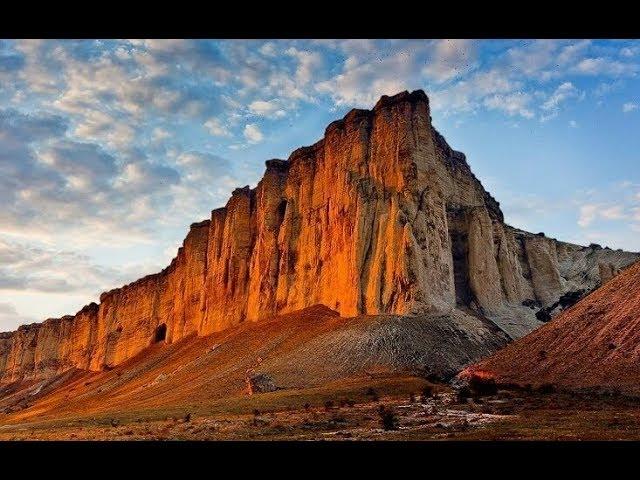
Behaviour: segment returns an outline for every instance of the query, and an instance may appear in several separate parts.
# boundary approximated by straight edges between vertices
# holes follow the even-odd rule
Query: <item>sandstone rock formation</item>
[[[431,124],[429,102],[424,91],[382,97],[372,110],[353,110],[327,127],[323,140],[293,152],[288,160],[268,160],[264,177],[255,188],[236,188],[226,206],[212,211],[210,220],[193,224],[175,259],[167,269],[101,295],[99,305],[91,304],[73,316],[20,327],[18,331],[0,336],[0,380],[6,382],[27,378],[43,378],[71,368],[98,370],[111,368],[157,342],[173,343],[189,335],[207,335],[242,323],[321,304],[346,316],[391,314],[408,316],[449,314],[458,308],[492,320],[511,337],[519,337],[541,323],[535,319],[535,309],[552,303],[569,290],[599,284],[599,263],[621,268],[637,258],[636,254],[572,245],[505,226],[499,205],[472,173],[463,153],[452,150]]]

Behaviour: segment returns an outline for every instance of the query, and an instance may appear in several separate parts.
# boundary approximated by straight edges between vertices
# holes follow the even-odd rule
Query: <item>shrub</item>
[[[382,427],[385,431],[394,430],[398,430],[398,422],[395,413],[392,408],[389,408],[383,405],[381,405],[378,410],[378,412],[380,419],[380,423]]]
[[[366,395],[371,397],[373,401],[377,401],[379,400],[379,396],[376,390],[371,387],[367,389],[366,394]]]
[[[540,385],[538,389],[537,388],[538,393],[545,394],[549,394],[553,393],[557,390],[556,389],[554,385],[549,383],[545,383],[541,385]]]
[[[334,402],[330,400],[329,400],[324,403],[325,410],[327,410],[328,411],[334,408]]]
[[[253,414],[254,415],[252,423],[253,423],[253,426],[258,426],[259,422],[259,417],[261,413],[258,409],[254,409]]]
[[[559,298],[558,302],[563,309],[567,309],[567,308],[572,306],[580,300],[588,291],[584,289],[580,289],[575,291],[571,291],[564,294]]]
[[[422,390],[422,399],[423,403],[427,398],[432,398],[434,394],[434,390],[432,385],[425,385]]]
[[[549,322],[552,318],[549,312],[544,307],[534,314],[539,321],[545,322]]]
[[[467,386],[465,385],[460,388],[457,393],[457,398],[459,403],[466,403],[466,400],[471,397],[471,389]]]
[[[484,396],[495,395],[498,390],[496,382],[493,378],[483,378],[478,376],[474,376],[470,379],[469,386],[473,393],[478,396]]]
[[[311,404],[307,402],[307,403],[304,404],[304,409],[307,411],[309,411],[311,407]]]
[[[347,423],[347,419],[342,415],[336,414],[334,414],[331,419],[331,422],[336,423]]]
[[[450,375],[441,375],[443,376],[433,373],[426,377],[427,380],[432,383],[440,383],[448,381]]]

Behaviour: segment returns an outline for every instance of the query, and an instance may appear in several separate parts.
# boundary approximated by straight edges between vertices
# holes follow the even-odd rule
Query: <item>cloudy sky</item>
[[[292,149],[318,141],[328,123],[355,107],[370,108],[381,95],[422,88],[430,95],[435,125],[454,148],[464,151],[476,175],[501,203],[508,224],[576,243],[594,243],[640,251],[640,93],[640,41],[446,41],[326,41],[166,41],[0,41],[0,331],[14,329],[20,324],[75,312],[83,305],[98,298],[100,292],[162,269],[171,261],[191,222],[208,218],[210,210],[223,205],[234,187],[257,183],[263,172],[266,158],[287,158]]]

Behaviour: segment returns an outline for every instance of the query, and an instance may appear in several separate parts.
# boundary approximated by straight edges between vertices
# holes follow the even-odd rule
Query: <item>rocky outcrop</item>
[[[589,249],[523,232],[505,225],[500,207],[472,173],[464,155],[451,149],[442,136],[432,127],[428,99],[422,90],[382,98],[372,110],[354,110],[327,127],[323,140],[293,152],[288,160],[268,160],[264,177],[255,188],[236,188],[226,206],[213,211],[209,220],[193,224],[174,261],[163,271],[101,295],[99,305],[91,304],[76,315],[20,328],[17,332],[0,337],[0,378],[4,381],[43,377],[72,368],[99,370],[115,366],[157,342],[174,342],[190,335],[205,335],[243,323],[322,304],[344,316],[392,314],[397,315],[447,314],[458,308],[493,321],[513,338],[538,326],[533,307],[551,304],[576,284],[599,283],[598,262],[606,262],[619,268],[635,260],[636,254]]]

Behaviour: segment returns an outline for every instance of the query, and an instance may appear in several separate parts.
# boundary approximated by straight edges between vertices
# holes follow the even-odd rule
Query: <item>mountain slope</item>
[[[314,306],[301,311],[267,319],[259,323],[247,323],[203,337],[192,336],[170,345],[157,344],[113,369],[97,372],[73,370],[52,379],[9,384],[0,389],[0,425],[71,417],[90,417],[107,414],[161,415],[158,411],[182,408],[211,410],[216,403],[226,399],[242,402],[247,395],[247,379],[260,379],[276,388],[288,391],[325,387],[336,382],[358,379],[369,381],[373,378],[428,373],[448,377],[473,360],[488,355],[507,343],[508,338],[489,323],[459,312],[449,316],[420,316],[409,318],[390,316],[344,318],[324,306]]]
[[[640,393],[640,304],[640,263],[635,263],[601,287],[541,328],[514,342],[492,356],[465,370],[461,375],[465,377],[476,375],[495,378],[499,383],[509,383],[538,385],[548,383],[572,389],[590,388],[621,391],[636,394]]]

